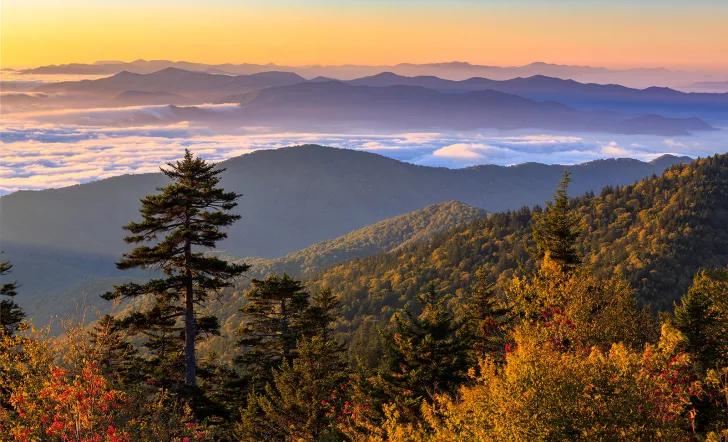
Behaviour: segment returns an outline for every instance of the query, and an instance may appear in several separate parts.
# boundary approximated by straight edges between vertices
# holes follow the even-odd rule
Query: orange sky
[[[30,66],[103,60],[166,59],[213,63],[342,64],[376,64],[417,63],[459,60],[478,64],[511,65],[537,61],[617,67],[656,66],[691,68],[728,68],[728,1],[695,1],[689,2],[644,0],[637,6],[626,0],[449,1],[375,0],[338,1],[312,0],[308,1],[180,0],[2,0],[0,59],[3,66]]]

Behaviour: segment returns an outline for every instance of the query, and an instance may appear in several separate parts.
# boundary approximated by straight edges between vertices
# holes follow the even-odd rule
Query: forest
[[[568,171],[546,205],[488,215],[468,206],[445,205],[428,224],[413,215],[303,251],[284,262],[248,262],[212,252],[241,215],[231,213],[241,196],[220,187],[221,169],[189,153],[162,171],[172,182],[140,201],[139,213],[129,213],[125,241],[129,247],[116,264],[120,270],[155,269],[153,278],[118,285],[102,297],[117,308],[87,325],[83,315],[62,320],[63,334],[57,337],[30,322],[14,299],[23,296],[21,283],[0,284],[0,440],[17,441],[533,441],[590,440],[728,442],[728,155],[718,155],[672,166],[663,175],[570,198]],[[419,231],[398,237],[385,229],[399,225]],[[443,216],[459,217],[457,226],[442,232]],[[0,263],[3,280],[12,277],[12,262]],[[358,252],[369,247],[385,250],[369,258]]]

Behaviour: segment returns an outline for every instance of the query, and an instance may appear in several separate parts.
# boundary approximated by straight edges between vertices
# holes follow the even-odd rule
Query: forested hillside
[[[596,197],[590,194],[574,199],[572,203],[581,231],[578,248],[586,263],[602,276],[621,275],[628,280],[641,300],[652,305],[658,310],[669,310],[676,299],[683,293],[698,269],[728,265],[728,155],[721,155],[698,160],[687,165],[676,165],[664,173],[628,186],[605,187]],[[386,316],[433,282],[439,290],[461,296],[477,270],[484,271],[490,281],[507,280],[521,267],[532,269],[535,262],[528,252],[533,216],[541,210],[525,208],[521,210],[490,214],[487,218],[439,235],[431,241],[393,252],[334,266],[311,278],[311,285],[318,289],[326,287],[341,295],[346,319],[356,321],[369,315]]]
[[[93,440],[116,442],[139,440],[279,441],[283,440],[334,441],[649,440],[722,442],[728,438],[728,259],[728,154],[701,159],[631,185],[605,188],[600,194],[569,199],[570,174],[565,170],[552,200],[546,206],[487,215],[460,203],[444,204],[399,217],[341,239],[321,244],[289,261],[313,269],[343,254],[367,250],[366,234],[373,234],[376,247],[390,251],[326,268],[301,281],[286,275],[270,275],[239,284],[241,275],[254,276],[245,263],[225,261],[206,252],[226,237],[223,229],[239,219],[233,212],[239,196],[220,187],[220,170],[189,153],[163,172],[174,182],[141,201],[142,221],[126,224],[126,242],[139,245],[120,259],[121,268],[153,267],[162,270],[151,279],[119,284],[102,297],[109,302],[130,301],[121,312],[101,318],[90,331],[80,320],[64,321],[65,335],[52,338],[24,323],[25,312],[13,301],[23,288],[12,282],[0,285],[2,299],[0,321],[0,438],[11,440]],[[427,237],[456,218],[473,222]],[[658,319],[638,301],[666,310]],[[0,274],[6,277],[15,267],[3,260]]]
[[[251,264],[251,274],[264,277],[272,274],[285,272],[293,276],[300,276],[317,272],[332,265],[397,249],[429,239],[437,234],[471,222],[486,215],[484,210],[462,203],[452,201],[428,206],[421,210],[414,211],[379,222],[334,239],[317,243],[309,247],[273,260],[255,258],[231,259]]]
[[[690,283],[695,271],[728,265],[728,155],[720,155],[673,167],[660,176],[655,175],[629,186],[606,187],[598,194],[588,193],[570,200],[580,229],[578,249],[585,262],[601,277],[621,276],[632,286],[638,299],[656,311],[668,311]],[[451,302],[454,306],[461,302],[479,271],[491,282],[503,282],[534,267],[532,232],[532,220],[542,209],[537,206],[513,211],[491,213],[468,224],[436,235],[431,239],[366,258],[349,261],[307,276],[304,280],[312,292],[328,288],[338,295],[342,306],[341,330],[357,330],[363,321],[387,320],[396,311],[432,284],[440,291],[455,295]],[[230,335],[240,325],[234,311],[245,303],[246,280],[211,310],[223,318],[223,330]],[[295,262],[315,255],[312,249],[277,261],[279,266],[262,263],[263,273],[297,268],[287,266],[290,258]],[[225,339],[215,338],[213,347],[226,352]]]

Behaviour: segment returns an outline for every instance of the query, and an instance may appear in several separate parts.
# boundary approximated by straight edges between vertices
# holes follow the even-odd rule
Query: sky
[[[726,69],[728,59],[728,0],[643,1],[611,0],[452,0],[448,1],[380,0],[285,0],[1,0],[0,61],[4,67],[72,63],[90,63],[100,60],[171,59],[209,63],[274,63],[286,65],[325,64],[360,64],[373,65],[458,61],[496,65],[519,65],[537,61],[565,64],[596,65],[617,68],[658,66],[688,69]]]

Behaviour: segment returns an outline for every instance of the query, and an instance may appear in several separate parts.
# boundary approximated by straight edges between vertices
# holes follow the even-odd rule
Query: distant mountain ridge
[[[182,105],[210,103],[247,103],[260,107],[261,102],[253,99],[261,96],[269,110],[276,101],[283,106],[283,101],[295,98],[309,102],[292,104],[306,107],[307,124],[335,124],[346,115],[372,123],[380,116],[378,123],[393,124],[401,120],[401,125],[416,122],[421,125],[460,128],[479,128],[484,127],[566,129],[615,132],[619,130],[615,120],[651,114],[672,118],[706,117],[712,120],[728,123],[728,93],[685,93],[667,88],[634,89],[616,85],[585,84],[570,80],[539,76],[501,81],[477,77],[461,81],[448,80],[433,76],[407,77],[388,72],[343,82],[320,77],[310,80],[289,72],[270,71],[247,75],[228,75],[169,68],[146,74],[138,74],[125,71],[107,78],[44,84],[34,88],[39,93],[54,93],[105,101],[93,106],[121,105],[126,101],[114,99],[120,95],[135,92],[133,99],[127,99],[128,105],[159,104]],[[710,130],[709,124],[702,126],[671,120],[662,125],[650,124],[642,131],[634,121],[628,133],[645,133],[669,136],[686,134],[694,130]],[[505,96],[493,92],[524,98],[532,102],[517,111],[522,114],[505,116],[507,110],[499,107],[484,110],[487,115],[478,115],[472,107],[476,97],[484,104],[495,106],[505,103]],[[556,102],[578,110],[610,110],[626,114],[592,113],[558,115],[552,112]],[[204,113],[176,110],[180,119],[204,117]],[[359,109],[341,109],[342,100],[351,100],[358,91],[359,101],[351,104]],[[366,115],[367,109],[382,101],[383,94],[389,96],[384,104],[390,109],[375,109]],[[170,93],[168,101],[151,93]],[[260,115],[244,115],[248,118],[264,120]],[[400,107],[400,114],[394,114],[394,107]],[[506,105],[511,106],[516,100],[511,99]],[[269,118],[285,118],[279,114]],[[417,108],[403,108],[409,104]],[[383,112],[391,113],[384,118]]]
[[[630,88],[616,84],[604,84],[585,83],[540,75],[500,81],[479,77],[475,77],[460,81],[448,80],[433,76],[406,77],[389,72],[384,72],[373,76],[350,80],[348,84],[383,87],[397,85],[419,86],[441,91],[461,93],[478,90],[489,89],[512,94],[539,101],[556,101],[579,108],[592,109],[604,108],[628,112],[661,113],[669,112],[676,115],[718,115],[724,118],[728,117],[728,93],[688,93],[668,88],[654,87],[643,89]]]
[[[229,118],[280,127],[311,128],[344,125],[361,129],[416,130],[473,130],[485,128],[509,129],[534,129],[664,135],[668,136],[685,135],[698,130],[713,130],[713,127],[701,120],[664,117],[660,115],[637,119],[616,112],[579,110],[554,101],[536,101],[511,94],[488,89],[459,93],[446,93],[419,86],[399,85],[380,87],[358,86],[336,81],[324,82],[307,82],[267,88],[229,97],[220,101],[240,103],[241,108],[237,115],[229,114]],[[205,119],[204,110],[195,117]]]
[[[714,74],[698,72],[674,71],[663,68],[608,69],[603,67],[575,66],[536,62],[521,66],[494,66],[480,65],[463,62],[449,62],[422,64],[402,63],[394,65],[327,65],[289,66],[270,64],[221,64],[215,65],[187,62],[176,62],[165,60],[137,60],[132,62],[108,62],[89,64],[48,65],[19,71],[28,74],[57,74],[108,75],[126,71],[138,73],[149,73],[170,67],[194,71],[243,75],[273,70],[292,72],[307,78],[321,76],[343,80],[349,80],[386,71],[408,76],[427,75],[434,75],[454,80],[463,80],[468,78],[481,76],[498,80],[537,75],[545,75],[553,77],[605,84],[614,83],[635,87],[662,86],[675,86],[702,81],[718,80]]]
[[[44,84],[34,90],[45,92],[79,92],[109,97],[131,90],[143,92],[164,92],[187,95],[191,97],[218,97],[227,94],[237,94],[261,88],[293,84],[305,81],[304,78],[292,73],[270,71],[247,75],[236,76],[184,70],[172,67],[168,67],[152,73],[142,74],[125,71],[116,74],[110,77],[93,80],[70,81]]]

